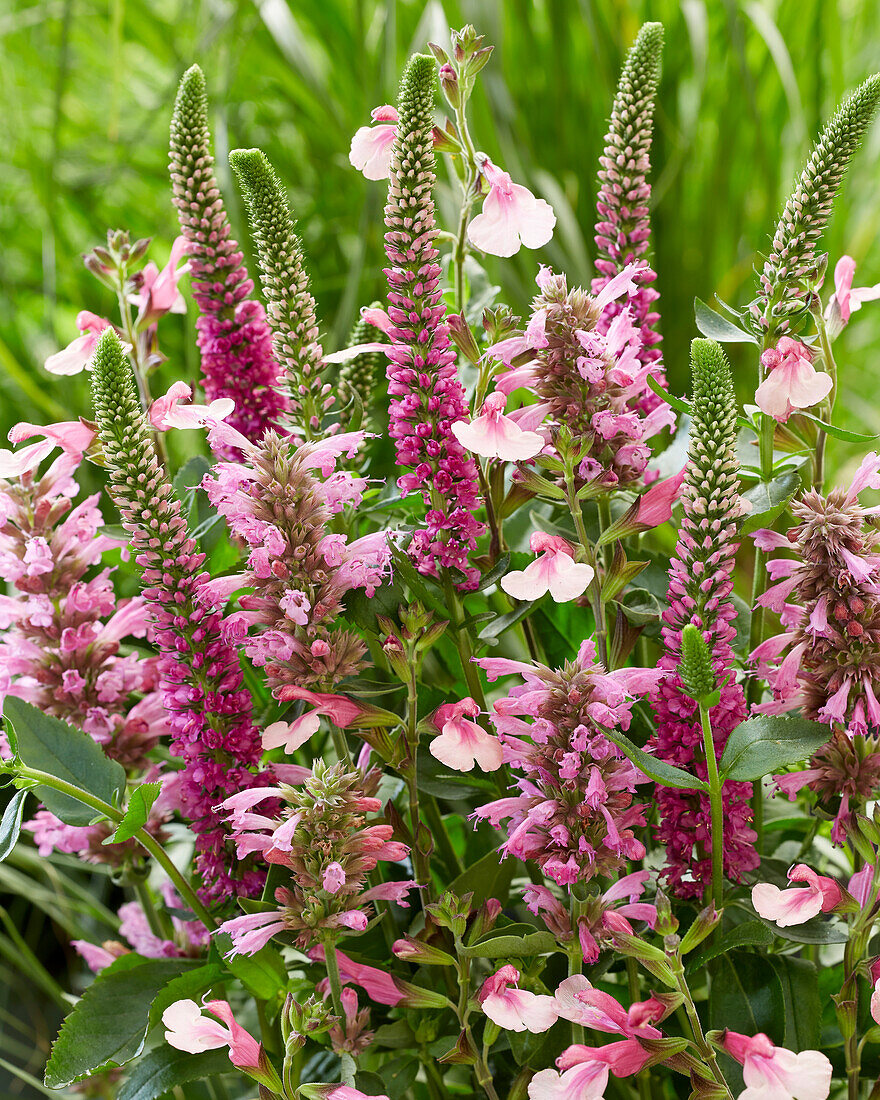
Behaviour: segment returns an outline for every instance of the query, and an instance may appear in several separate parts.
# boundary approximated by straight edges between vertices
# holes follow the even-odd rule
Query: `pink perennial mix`
[[[469,25],[406,64],[396,105],[381,105],[353,136],[348,160],[369,181],[386,181],[385,258],[371,257],[388,301],[363,308],[347,345],[328,352],[285,184],[259,149],[231,152],[262,286],[262,301],[248,275],[214,176],[203,72],[185,72],[171,117],[171,195],[182,229],[163,265],[121,229],[85,257],[86,266],[117,299],[118,317],[79,312],[74,340],[44,363],[50,376],[89,371],[94,405],[63,424],[16,424],[0,454],[0,660],[3,889],[52,901],[81,997],[60,988],[34,955],[19,964],[67,1013],[45,1069],[45,1087],[131,1099],[261,1096],[261,1100],[603,1100],[818,1100],[880,1097],[880,534],[880,457],[833,423],[842,372],[832,349],[880,286],[855,286],[855,260],[839,257],[828,293],[819,242],[844,173],[880,102],[880,76],[858,87],[826,125],[779,222],[751,305],[698,326],[754,346],[744,408],[720,343],[694,339],[688,396],[669,394],[660,351],[659,274],[651,267],[650,157],[664,28],[646,23],[626,58],[599,161],[595,272],[587,290],[547,263],[558,217],[551,204],[476,146],[468,104],[494,48]],[[170,377],[158,396],[159,338],[194,299],[203,384]],[[535,298],[508,306],[492,280],[534,249]],[[458,209],[449,225],[434,206],[438,176]],[[837,435],[843,475],[829,472],[827,437]]]

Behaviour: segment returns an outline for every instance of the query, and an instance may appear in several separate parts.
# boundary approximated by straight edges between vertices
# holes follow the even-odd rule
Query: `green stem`
[[[159,863],[176,889],[181,898],[209,930],[215,930],[219,925],[202,903],[190,885],[158,842],[145,829],[139,828],[132,837]],[[124,817],[124,813],[97,797],[66,781],[44,772],[17,764],[15,770],[18,776],[57,791],[91,808],[118,825]]]
[[[404,775],[408,793],[410,818],[413,841],[413,849],[412,853],[417,882],[425,887],[429,897],[433,897],[433,882],[430,872],[429,853],[422,849],[422,826],[417,779],[417,757],[419,741],[418,722],[418,696],[416,679],[414,672],[407,685],[407,716],[406,735],[408,763]]]
[[[487,519],[491,535],[489,553],[491,564],[494,565],[498,557],[504,551],[504,542],[502,528],[497,518],[492,497],[490,486],[486,477],[482,462],[478,458],[477,465],[480,485],[484,500]]]
[[[676,981],[678,991],[684,999],[683,1006],[693,1037],[696,1046],[704,1062],[716,1083],[723,1088],[726,1100],[733,1100],[732,1094],[718,1064],[714,1049],[705,1037],[692,995],[686,980],[680,958],[671,964]]]
[[[140,360],[140,348],[138,336],[135,330],[131,308],[125,296],[124,284],[125,276],[124,272],[119,272],[119,284],[117,288],[117,297],[125,338],[131,349],[129,355],[144,412],[148,414],[152,399],[147,377]],[[166,470],[170,468],[164,431],[153,431],[154,440],[159,458]]]
[[[627,956],[626,963],[630,1004],[639,1003],[641,996],[638,967],[635,959]],[[649,1069],[644,1069],[635,1077],[640,1100],[652,1100],[650,1073]]]
[[[451,632],[457,648],[464,676],[471,696],[478,704],[483,712],[487,710],[487,704],[477,669],[470,658],[474,655],[468,633],[461,625],[463,621],[462,606],[450,577],[444,569],[442,576],[444,591],[449,615]]]
[[[453,845],[450,840],[436,799],[429,795],[422,801],[423,812],[451,877],[458,877],[464,869]]]
[[[455,111],[456,124],[465,155],[466,167],[465,178],[462,182],[462,198],[452,257],[454,301],[456,311],[463,315],[465,306],[464,295],[464,264],[467,254],[467,228],[471,208],[473,204],[475,188],[479,173],[476,163],[476,151],[467,126],[466,110],[467,96],[463,88],[461,104]]]
[[[334,1012],[339,1018],[340,1022],[344,1021],[344,1013],[341,1000],[342,986],[335,943],[331,937],[327,937],[324,941],[325,960]],[[355,1080],[355,1061],[348,1052],[340,1052],[340,1079],[342,1084],[353,1087]]]
[[[584,904],[572,892],[570,900],[570,921],[574,936],[568,945],[568,977],[583,974],[583,956],[578,933],[578,921],[584,910]],[[572,1021],[571,1026],[572,1044],[583,1044],[585,1036],[583,1024]]]
[[[580,502],[577,498],[573,471],[567,469],[565,479],[566,501],[578,536],[578,540],[586,561],[594,570],[594,576],[588,591],[596,629],[596,647],[599,660],[605,668],[609,667],[607,626],[604,604],[601,597],[601,579],[599,571],[599,564],[595,549],[590,542],[587,534]]]
[[[722,785],[720,780],[708,706],[702,701],[699,706],[708,776],[712,835],[712,898],[716,909],[721,909],[723,901],[723,818]]]

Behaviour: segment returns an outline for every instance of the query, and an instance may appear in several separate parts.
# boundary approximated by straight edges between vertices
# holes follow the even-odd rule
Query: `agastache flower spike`
[[[880,97],[880,74],[875,74],[863,83],[840,107],[826,125],[785,207],[775,232],[769,256],[764,265],[758,297],[751,307],[752,316],[771,338],[788,331],[797,315],[805,312],[810,285],[817,277],[817,245],[829,218],[833,202],[850,161],[875,113]]]
[[[688,624],[698,629],[711,651],[716,684],[721,684],[719,701],[709,712],[719,758],[731,731],[747,716],[743,687],[733,681],[724,682],[732,670],[735,608],[731,600],[734,558],[738,547],[737,532],[741,513],[735,445],[737,431],[735,398],[729,366],[720,346],[709,340],[695,340],[692,345],[693,415],[690,450],[681,495],[684,513],[679,538],[669,575],[668,606],[663,615],[662,635],[666,650],[658,664],[673,673],[663,681],[651,701],[658,727],[650,743],[657,756],[706,778],[706,763],[697,756],[704,741],[697,707],[676,672],[682,659],[682,632]],[[678,895],[700,897],[710,875],[710,809],[707,795],[658,786],[655,796],[661,819],[658,834],[666,846],[667,860],[665,875]],[[750,784],[727,782],[723,787],[724,816],[724,870],[735,881],[759,863],[750,822]],[[700,686],[705,688],[708,676],[702,675]]]
[[[403,493],[419,489],[428,508],[425,528],[416,531],[408,550],[422,573],[436,576],[440,567],[455,568],[466,575],[465,588],[476,584],[477,571],[468,565],[468,555],[482,529],[473,514],[479,503],[475,463],[450,429],[454,422],[467,419],[468,411],[464,391],[455,371],[456,352],[451,348],[441,289],[432,192],[435,178],[431,128],[436,65],[430,56],[413,55],[401,80],[397,135],[392,148],[391,175],[385,218],[389,231],[385,237],[388,262],[390,337],[395,343],[389,350],[390,435],[395,439],[397,464],[410,470],[397,481]]]
[[[232,398],[236,405],[229,423],[250,440],[259,440],[267,428],[278,427],[287,404],[284,394],[277,389],[279,370],[272,354],[271,334],[261,303],[253,299],[253,282],[249,279],[238,243],[234,240],[213,169],[204,75],[196,64],[183,74],[171,122],[170,167],[174,203],[178,211],[182,234],[187,238],[193,293],[200,311],[197,327],[207,399]],[[236,450],[220,443],[216,452],[228,458],[236,457]]]
[[[260,739],[252,720],[250,694],[243,688],[238,653],[221,636],[221,615],[208,607],[202,595],[209,578],[202,570],[204,556],[197,551],[168,477],[159,464],[132,374],[114,330],[106,329],[102,335],[94,356],[92,376],[95,411],[114,496],[142,572],[143,594],[151,610],[156,643],[161,653],[160,670],[161,686],[172,729],[172,753],[182,757],[185,766],[180,786],[182,808],[197,835],[197,868],[202,878],[202,896],[211,899],[259,891],[263,875],[247,868],[239,878],[230,873],[226,828],[212,809],[227,794],[253,786],[258,780],[251,770],[260,764]]]
[[[595,239],[598,251],[596,267],[600,275],[592,281],[592,292],[597,294],[629,264],[645,255],[649,247],[650,229],[649,205],[651,188],[647,180],[653,125],[654,102],[659,80],[663,41],[663,26],[659,23],[647,23],[642,26],[625,62],[618,85],[600,162]],[[612,320],[627,306],[640,330],[641,344],[637,354],[642,363],[651,367],[651,373],[662,384],[666,384],[658,345],[662,337],[655,329],[659,318],[654,305],[659,294],[652,286],[656,279],[656,273],[646,264],[637,276],[638,289],[626,303],[615,300],[607,304],[596,326],[600,333],[606,332]],[[662,401],[652,390],[646,390],[638,404],[646,413]]]
[[[272,329],[276,356],[284,371],[284,380],[290,399],[289,422],[298,440],[314,439],[320,435],[321,420],[334,401],[329,385],[321,380],[322,349],[319,339],[315,302],[312,296],[301,243],[295,232],[295,227],[284,188],[267,157],[258,149],[238,149],[230,153],[230,163],[239,181],[247,208],[250,227],[257,252],[269,323]]]

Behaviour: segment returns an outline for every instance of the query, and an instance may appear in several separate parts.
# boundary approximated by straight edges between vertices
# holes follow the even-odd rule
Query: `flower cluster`
[[[664,672],[630,667],[606,673],[596,662],[595,644],[589,639],[582,644],[576,658],[557,671],[502,658],[483,658],[478,661],[492,680],[502,675],[519,674],[524,682],[495,704],[492,720],[501,738],[506,762],[524,774],[516,778],[520,793],[478,807],[474,815],[498,828],[503,820],[509,820],[502,853],[537,863],[543,873],[562,886],[616,873],[629,859],[641,859],[646,850],[632,830],[644,824],[644,807],[633,803],[636,786],[646,778],[603,733],[608,729],[628,729],[634,698],[655,689]]]

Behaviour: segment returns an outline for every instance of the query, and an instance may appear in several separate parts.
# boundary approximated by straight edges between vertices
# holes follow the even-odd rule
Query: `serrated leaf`
[[[802,762],[827,743],[831,735],[829,726],[798,717],[787,717],[765,715],[748,719],[735,728],[729,738],[718,767],[725,780],[753,781],[778,771],[785,766]]]
[[[210,1050],[194,1055],[164,1044],[147,1053],[132,1069],[117,1093],[117,1100],[156,1100],[183,1084],[228,1073],[239,1073],[231,1063],[227,1049]]]
[[[64,1021],[52,1049],[45,1073],[45,1084],[52,1088],[61,1088],[108,1064],[121,1065],[136,1057],[143,1048],[152,1000],[167,983],[185,971],[198,965],[195,961],[184,959],[147,959],[132,953],[121,956],[99,973]]]
[[[752,510],[744,518],[741,529],[741,535],[769,526],[782,512],[801,486],[800,473],[795,469],[785,469],[780,476],[769,482],[761,482],[745,492],[742,496],[752,504]]]
[[[119,763],[109,758],[91,736],[13,696],[7,696],[4,705],[4,719],[14,727],[18,754],[23,764],[63,780],[111,805],[116,804],[125,786],[125,771]],[[88,825],[95,817],[95,810],[72,798],[40,785],[35,789],[37,795],[47,808],[67,825]]]
[[[694,303],[695,323],[701,334],[720,343],[734,343],[745,342],[757,344],[756,338],[750,333],[719,314],[699,298],[695,296]]]
[[[708,784],[685,771],[652,756],[645,752],[619,731],[603,729],[604,735],[611,741],[644,773],[663,786],[682,789],[708,790]]]
[[[23,789],[15,792],[6,807],[0,822],[0,862],[4,861],[11,854],[20,835],[24,806],[28,791]]]
[[[133,790],[123,818],[113,835],[112,843],[120,843],[133,837],[138,830],[143,827],[148,819],[150,811],[161,790],[161,784],[156,782],[142,784]]]

